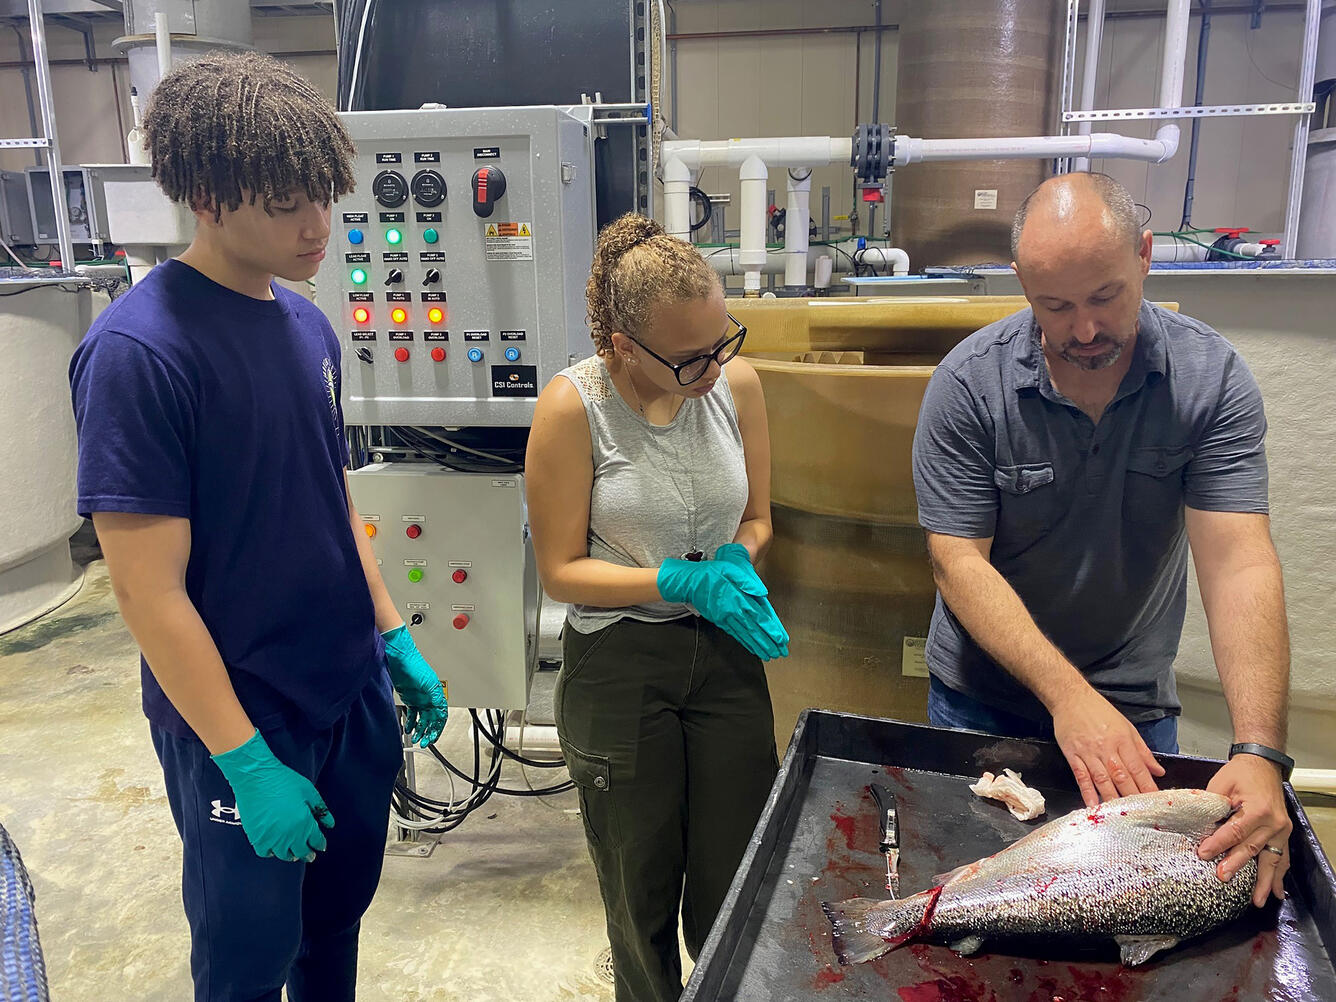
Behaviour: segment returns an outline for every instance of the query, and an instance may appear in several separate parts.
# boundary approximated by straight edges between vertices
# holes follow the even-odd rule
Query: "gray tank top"
[[[656,568],[666,559],[683,557],[694,546],[708,557],[720,546],[733,541],[749,496],[743,445],[734,401],[724,373],[707,396],[685,399],[671,424],[654,426],[628,405],[615,388],[602,360],[594,355],[559,373],[575,385],[585,406],[591,436],[593,472],[588,549],[589,557],[624,566]],[[659,602],[613,609],[579,605],[569,606],[567,621],[578,632],[588,634],[624,618],[660,623],[693,613],[688,605]]]

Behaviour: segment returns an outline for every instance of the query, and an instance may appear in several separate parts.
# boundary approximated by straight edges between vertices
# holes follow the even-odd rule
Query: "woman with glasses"
[[[627,214],[602,231],[586,293],[595,354],[556,377],[538,399],[526,463],[529,515],[540,575],[549,597],[569,604],[554,710],[563,753],[576,787],[604,902],[619,1002],[671,1002],[682,989],[677,923],[680,908],[687,952],[695,959],[722,903],[777,771],[772,712],[762,661],[788,656],[788,638],[752,565],[771,543],[768,435],[764,402],[757,373],[738,355],[747,331],[727,313],[719,279],[694,249],[642,215]]]

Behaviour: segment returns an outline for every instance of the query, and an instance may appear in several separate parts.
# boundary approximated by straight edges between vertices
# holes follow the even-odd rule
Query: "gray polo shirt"
[[[920,524],[931,532],[969,538],[993,538],[990,561],[1014,588],[1041,629],[1094,686],[1136,723],[1180,712],[1172,669],[1185,613],[1188,551],[1184,505],[1200,510],[1267,513],[1268,494],[1263,403],[1255,379],[1233,346],[1207,325],[1143,301],[1131,367],[1098,425],[1053,387],[1032,312],[1029,308],[981,329],[957,346],[936,369],[927,388],[914,440],[913,461]],[[938,595],[925,652],[930,670],[946,685],[991,705],[1036,720],[1048,716],[1041,703],[979,648]]]

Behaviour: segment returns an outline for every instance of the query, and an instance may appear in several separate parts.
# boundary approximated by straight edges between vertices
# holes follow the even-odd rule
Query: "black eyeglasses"
[[[738,328],[737,332],[712,352],[693,357],[681,363],[674,363],[653,351],[637,338],[627,335],[634,342],[652,357],[672,370],[679,385],[685,386],[690,385],[705,375],[712,361],[722,366],[738,354],[742,346],[748,329],[735,319],[731,314],[727,314],[729,320]]]

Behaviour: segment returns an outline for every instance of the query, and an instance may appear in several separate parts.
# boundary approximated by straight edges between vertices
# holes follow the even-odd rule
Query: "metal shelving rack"
[[[1292,258],[1296,247],[1311,114],[1317,109],[1313,100],[1322,0],[1306,0],[1299,87],[1294,101],[1286,103],[1211,105],[1170,108],[1114,109],[1074,109],[1076,39],[1081,5],[1079,0],[1068,0],[1061,94],[1061,122],[1063,135],[1069,134],[1072,125],[1083,122],[1120,120],[1187,119],[1198,117],[1244,116],[1283,114],[1298,114],[1291,154],[1284,232],[1281,246],[1283,257]],[[1098,58],[1098,53],[1087,53],[1086,58]]]
[[[29,23],[44,136],[13,139],[0,138],[0,148],[26,148],[44,151],[50,179],[60,257],[60,271],[73,272],[75,263],[58,137],[42,7],[42,0],[28,0]]]

